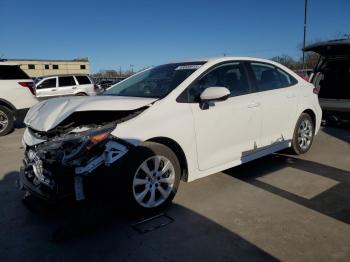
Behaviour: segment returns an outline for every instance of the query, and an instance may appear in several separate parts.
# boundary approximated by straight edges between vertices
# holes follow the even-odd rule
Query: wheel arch
[[[8,108],[13,111],[16,111],[16,109],[14,105],[8,101],[0,98],[0,105],[3,106],[7,107]]]
[[[79,91],[75,93],[74,92],[74,96],[88,96],[88,93],[84,91]]]
[[[188,177],[188,168],[187,159],[185,154],[181,146],[174,140],[170,138],[166,137],[156,137],[146,140],[149,142],[153,142],[161,144],[168,147],[174,152],[178,159],[180,164],[181,172],[181,180],[186,181],[187,181]]]
[[[314,126],[316,126],[316,116],[315,112],[311,109],[306,109],[301,113],[305,113],[309,115],[310,115],[311,119],[312,118]]]

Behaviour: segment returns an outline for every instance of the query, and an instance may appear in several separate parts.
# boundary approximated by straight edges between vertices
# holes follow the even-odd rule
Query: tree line
[[[296,60],[290,56],[286,55],[275,56],[271,58],[270,59],[283,65],[293,70],[308,69],[313,69],[317,63],[319,58],[319,55],[313,52],[306,52],[305,55],[305,66],[303,66],[303,63],[302,58]]]

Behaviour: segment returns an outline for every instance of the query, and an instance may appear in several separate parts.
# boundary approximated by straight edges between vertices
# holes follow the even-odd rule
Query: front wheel
[[[126,190],[125,194],[128,200],[129,206],[132,212],[141,213],[150,213],[160,211],[170,204],[176,193],[179,185],[181,171],[179,162],[173,151],[167,147],[161,144],[151,142],[147,142],[143,145],[138,147],[132,152],[128,158],[123,176],[125,176]]]
[[[315,126],[313,121],[309,114],[303,113],[302,113],[298,120],[296,124],[292,141],[292,145],[291,150],[292,148],[293,153],[297,154],[297,155],[306,153],[310,148],[312,144],[315,132],[314,127]]]

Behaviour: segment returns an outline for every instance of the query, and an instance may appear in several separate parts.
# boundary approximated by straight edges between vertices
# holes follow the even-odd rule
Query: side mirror
[[[200,97],[200,101],[203,102],[208,102],[223,101],[227,99],[230,95],[231,94],[229,90],[225,87],[208,87],[201,93]]]

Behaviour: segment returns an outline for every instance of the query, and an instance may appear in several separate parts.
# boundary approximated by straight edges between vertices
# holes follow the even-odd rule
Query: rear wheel
[[[296,154],[303,154],[307,152],[310,148],[312,144],[314,136],[314,126],[315,126],[313,121],[309,114],[303,113],[302,113],[298,120],[296,125],[295,128],[292,143],[292,151]]]
[[[6,107],[2,106],[0,106],[0,136],[3,136],[11,132],[14,126],[14,115],[12,111]]]
[[[78,93],[77,92],[76,96],[87,96],[87,94],[82,92]]]
[[[151,142],[147,142],[142,146],[136,148],[130,155],[128,159],[124,174],[126,187],[125,194],[126,195],[132,212],[141,213],[151,213],[159,211],[163,209],[170,204],[176,193],[180,182],[180,165],[176,156],[172,150],[161,144]]]

